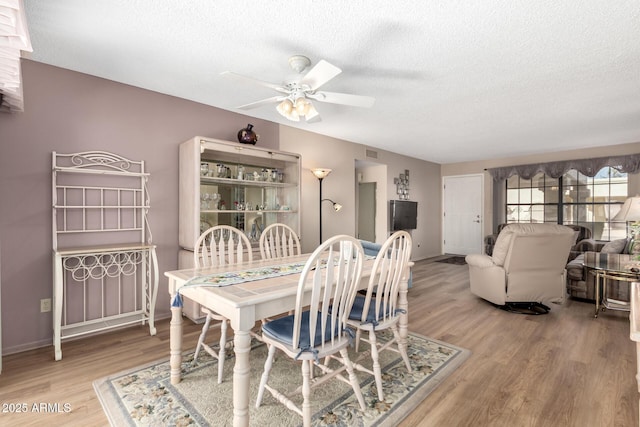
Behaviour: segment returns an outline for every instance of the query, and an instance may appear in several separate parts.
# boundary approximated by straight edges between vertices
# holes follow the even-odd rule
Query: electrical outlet
[[[52,311],[51,310],[51,298],[46,298],[48,299],[41,299],[40,302],[40,309],[41,313],[48,312]]]

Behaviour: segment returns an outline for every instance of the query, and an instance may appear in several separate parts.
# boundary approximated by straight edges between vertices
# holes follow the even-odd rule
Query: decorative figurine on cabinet
[[[259,138],[259,137],[253,129],[253,125],[248,123],[247,127],[240,130],[237,135],[239,142],[243,144],[250,144],[255,145]]]

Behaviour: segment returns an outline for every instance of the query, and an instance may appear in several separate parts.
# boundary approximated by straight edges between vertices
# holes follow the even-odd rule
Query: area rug
[[[465,256],[448,256],[448,257],[436,260],[435,262],[447,263],[457,265],[466,265]]]
[[[94,388],[112,426],[232,426],[232,399],[233,351],[224,366],[225,378],[222,384],[217,384],[217,361],[206,354],[194,362],[192,352],[183,358],[181,383],[174,385],[170,384],[170,369],[168,359],[126,371],[95,381]],[[357,372],[367,407],[365,412],[361,410],[349,385],[337,380],[331,380],[312,390],[313,426],[394,426],[405,417],[470,355],[470,351],[436,340],[410,333],[408,340],[412,372],[408,373],[403,361],[397,353],[388,350],[381,353],[385,399],[379,402],[373,377],[363,372]],[[302,424],[301,416],[285,408],[266,391],[260,408],[255,408],[255,398],[266,355],[266,346],[254,340],[250,356],[251,364],[250,414],[251,426],[297,426]],[[283,388],[293,390],[302,383],[299,364],[277,352],[269,382],[280,381]],[[369,357],[359,363],[370,367]],[[361,352],[367,349],[367,343],[361,343]],[[351,348],[352,357],[357,356]]]

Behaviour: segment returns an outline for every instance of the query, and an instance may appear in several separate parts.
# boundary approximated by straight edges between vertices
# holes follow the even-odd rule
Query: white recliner
[[[563,303],[567,289],[565,283],[566,273],[565,269],[570,249],[575,239],[575,232],[571,228],[556,224],[535,223],[510,224],[503,228],[498,236],[492,255],[474,254],[466,255],[466,261],[469,266],[470,282],[470,289],[472,293],[503,308],[513,311],[527,312],[531,314],[540,314],[548,312],[547,303]]]

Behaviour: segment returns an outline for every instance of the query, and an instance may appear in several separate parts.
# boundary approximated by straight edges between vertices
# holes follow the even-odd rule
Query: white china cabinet
[[[289,153],[242,144],[202,137],[194,137],[181,144],[179,150],[179,243],[182,249],[179,258],[179,268],[187,268],[193,265],[192,261],[194,244],[201,233],[214,225],[230,225],[243,231],[252,242],[254,258],[259,257],[258,240],[263,229],[273,223],[285,223],[300,234],[300,181],[301,159],[299,154]],[[186,300],[184,312],[190,319],[198,321],[201,317],[199,307]]]

